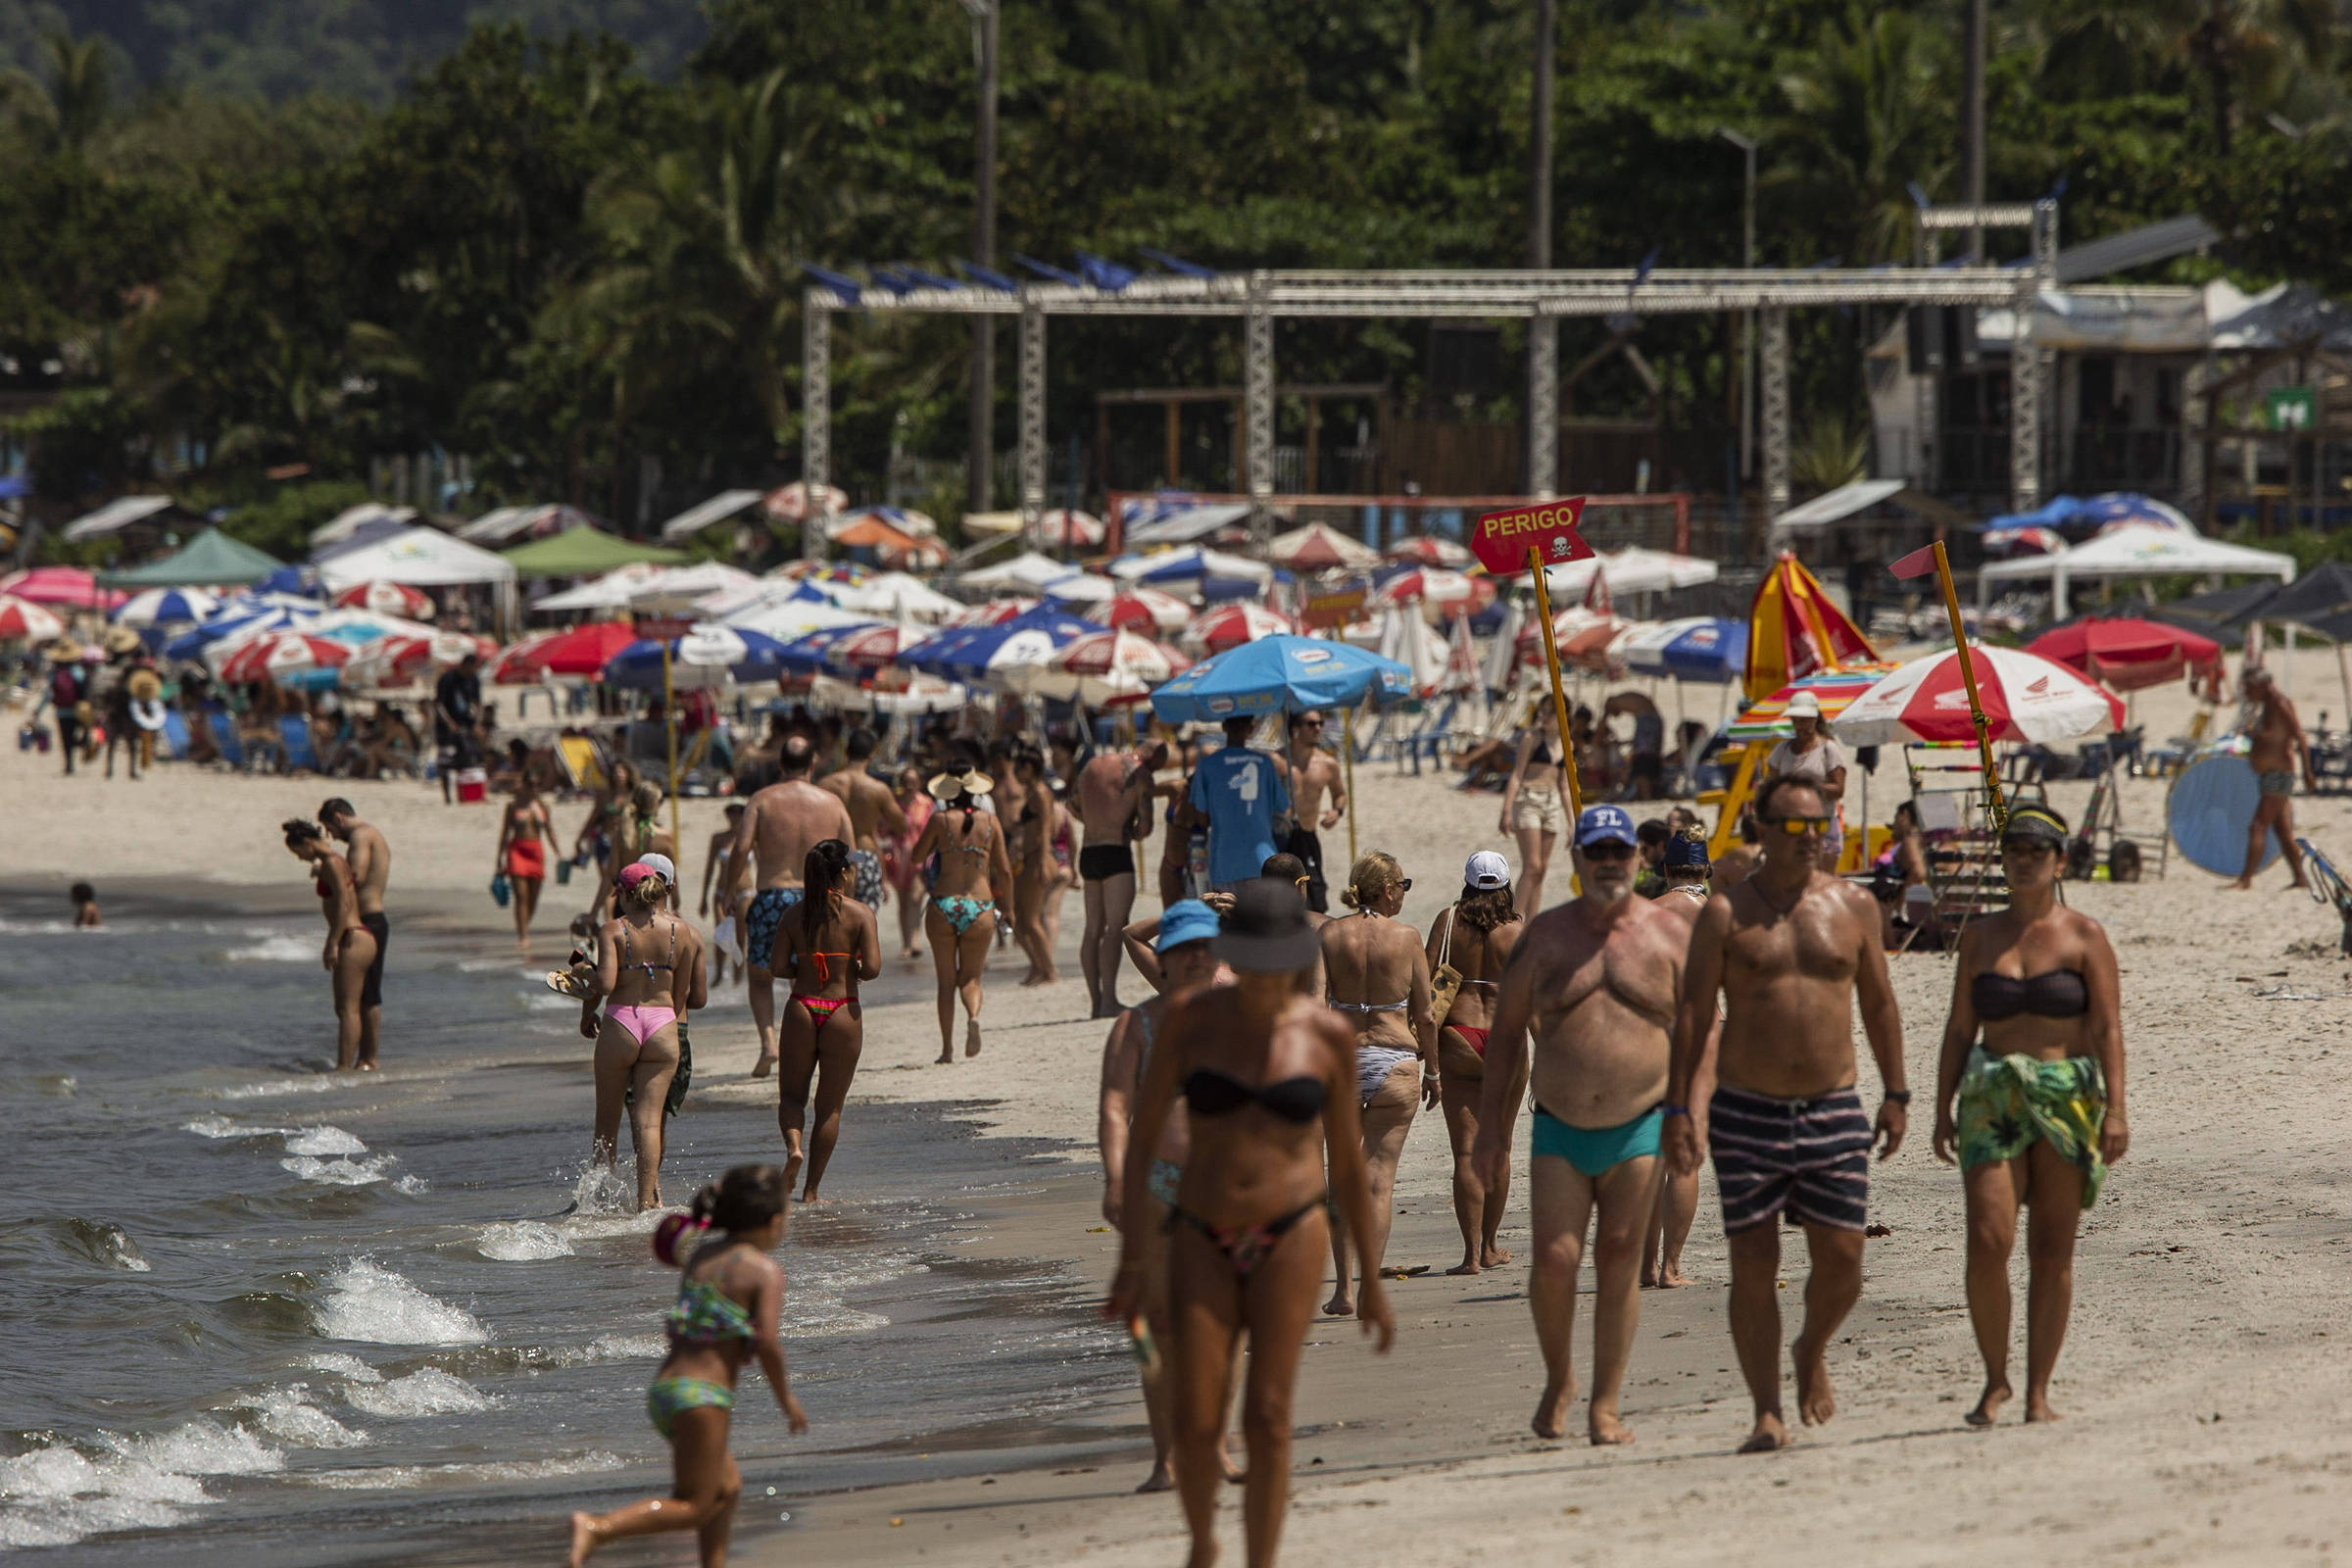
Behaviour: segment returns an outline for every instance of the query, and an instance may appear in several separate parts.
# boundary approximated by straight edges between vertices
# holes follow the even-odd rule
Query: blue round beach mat
[[[2172,837],[2185,858],[2201,869],[2234,878],[2243,872],[2248,831],[2261,796],[2255,772],[2242,756],[2214,752],[2194,760],[2175,780],[2167,800],[2167,821]],[[2280,855],[2277,834],[2266,835],[2261,866],[2269,867]]]

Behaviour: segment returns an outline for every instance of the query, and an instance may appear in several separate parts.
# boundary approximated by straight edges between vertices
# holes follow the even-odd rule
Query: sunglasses
[[[2001,841],[2001,852],[2005,855],[2033,855],[2047,851],[2055,853],[2061,850],[2061,845],[2050,840],[2038,838],[2012,838]]]
[[[1637,847],[1617,840],[1605,840],[1584,847],[1583,852],[1588,859],[1602,861],[1631,860],[1637,854]]]
[[[1786,816],[1778,818],[1766,819],[1766,826],[1777,826],[1786,834],[1792,837],[1807,834],[1825,834],[1831,830],[1834,818],[1827,815],[1815,816]]]
[[[1298,727],[1304,729],[1320,729],[1324,727],[1324,720],[1318,719],[1301,721]]]

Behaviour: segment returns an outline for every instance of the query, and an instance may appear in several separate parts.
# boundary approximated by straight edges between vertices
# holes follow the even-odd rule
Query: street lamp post
[[[1743,313],[1740,395],[1740,477],[1744,480],[1753,478],[1754,437],[1753,395],[1755,374],[1756,327],[1754,312]],[[1719,126],[1717,134],[1742,151],[1744,158],[1744,180],[1742,218],[1742,268],[1752,270],[1755,265],[1755,193],[1758,140],[1730,128]]]
[[[972,19],[977,78],[974,259],[981,267],[993,268],[996,264],[997,126],[999,84],[999,0],[961,0]],[[993,499],[993,316],[974,316],[968,436],[967,505],[974,512],[990,511]]]

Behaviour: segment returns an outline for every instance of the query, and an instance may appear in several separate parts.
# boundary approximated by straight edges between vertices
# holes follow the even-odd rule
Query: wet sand
[[[2068,900],[2106,921],[2123,961],[2134,1149],[2082,1227],[2073,1328],[2054,1391],[2061,1426],[1963,1428],[1981,1379],[1962,1298],[1959,1178],[1931,1157],[1924,1098],[1906,1149],[1876,1174],[1866,1294],[1830,1356],[1841,1413],[1778,1456],[1735,1456],[1748,1418],[1722,1313],[1723,1254],[1708,1185],[1686,1262],[1693,1288],[1647,1295],[1624,1404],[1641,1442],[1622,1451],[1536,1442],[1525,1430],[1539,1380],[1520,1263],[1469,1281],[1438,1273],[1457,1258],[1442,1121],[1424,1114],[1406,1149],[1391,1262],[1435,1267],[1393,1291],[1401,1330],[1395,1355],[1378,1361],[1343,1323],[1317,1331],[1300,1378],[1297,1487],[1286,1562],[1514,1562],[1539,1551],[1570,1561],[1819,1561],[1825,1551],[1915,1564],[2008,1553],[2106,1562],[2320,1563],[2343,1558],[2352,1465],[2352,1389],[2340,1311],[2352,1274],[2352,1120],[2343,1113],[2352,989],[2333,915],[2266,871],[2255,895],[2232,894],[2176,855],[2165,881],[2068,885]],[[1176,1561],[1184,1539],[1173,1499],[1128,1495],[1149,1461],[1139,1399],[1124,1381],[1118,1398],[1070,1418],[1089,1435],[1066,1450],[1011,1447],[956,1477],[802,1499],[789,1526],[746,1519],[736,1561],[956,1562]],[[866,1054],[843,1137],[858,1139],[860,1101],[944,1102],[996,1134],[1065,1140],[1070,1166],[1040,1161],[1038,1188],[992,1224],[991,1246],[1106,1278],[1114,1239],[1097,1230],[1091,1144],[1100,1025],[1087,1021],[1072,951],[1080,911],[1065,904],[1063,986],[1021,992],[1016,956],[991,968],[983,1057],[940,1069],[926,974],[868,1010]],[[295,882],[273,825],[330,791],[314,781],[252,780],[178,770],[146,784],[35,786],[22,870],[58,877],[159,873]],[[407,784],[346,790],[394,838],[394,916],[476,921],[490,944],[503,928],[484,893],[495,816]],[[1494,844],[1495,801],[1380,767],[1358,767],[1362,845],[1397,852],[1417,883],[1406,915],[1423,926],[1449,895],[1463,855]],[[1895,960],[1913,1086],[1931,1086],[1952,971],[1939,956]],[[696,1032],[711,1100],[772,1116],[765,1087],[728,1081],[753,1055],[747,1028]],[[2352,801],[2297,797],[2300,830],[2352,859]],[[2331,668],[2305,653],[2294,688],[2307,716],[2340,708]],[[2151,739],[2186,730],[2188,706],[2178,691],[2138,697]],[[2163,785],[2135,780],[2125,793],[2133,826],[2160,827]],[[1907,792],[1892,752],[1870,786],[1874,816]],[[554,1534],[576,1490],[516,1495]],[[715,803],[687,803],[689,845],[716,826]],[[446,1561],[511,1561],[511,1553],[452,1541]],[[611,1553],[613,1562],[669,1560],[675,1544]],[[1223,1539],[1240,1562],[1238,1494],[1229,1494]],[[1525,1250],[1525,1204],[1515,1197],[1504,1242]],[[21,790],[36,771],[9,753],[0,776]],[[2080,812],[2087,785],[2052,786],[2060,809]],[[1793,1334],[1801,1271],[1790,1257],[1787,1334]],[[2023,1375],[2023,1257],[2012,1376]],[[772,1419],[764,1391],[751,1388],[747,1422]],[[1580,1378],[1589,1362],[1589,1319],[1579,1319]],[[1325,837],[1336,874],[1346,828]],[[1109,1335],[1086,1356],[1123,1353]]]

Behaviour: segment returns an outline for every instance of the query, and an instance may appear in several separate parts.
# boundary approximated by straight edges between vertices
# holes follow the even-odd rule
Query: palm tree
[[[2150,75],[2184,68],[2195,71],[2206,82],[2217,154],[2230,158],[2241,103],[2268,99],[2331,65],[2340,29],[2331,0],[2042,0],[2040,21],[2050,39],[2045,74],[2125,86]]]
[[[859,202],[824,179],[813,152],[814,130],[792,115],[781,69],[747,84],[711,82],[698,89],[698,117],[686,143],[618,173],[591,194],[590,219],[609,261],[552,306],[542,327],[590,346],[612,374],[614,422],[623,425],[658,388],[701,370],[716,356],[731,365],[742,391],[756,402],[777,446],[787,445],[793,427],[786,373],[795,350],[804,261],[827,257]]]
[[[46,33],[42,44],[48,68],[46,80],[19,68],[0,73],[0,99],[6,100],[11,114],[47,151],[81,153],[106,122],[113,108],[115,62],[105,38],[94,36],[78,39],[63,28]]]
[[[1951,171],[1953,141],[1947,30],[1913,12],[1879,8],[1854,0],[1843,15],[1823,23],[1812,47],[1790,61],[1779,83],[1788,111],[1782,137],[1804,146],[1806,155],[1788,163],[1791,178],[1819,182],[1808,204],[1831,223],[1844,222],[1843,243],[1824,246],[1869,262],[1906,259],[1915,212],[1908,188],[1936,189]]]

